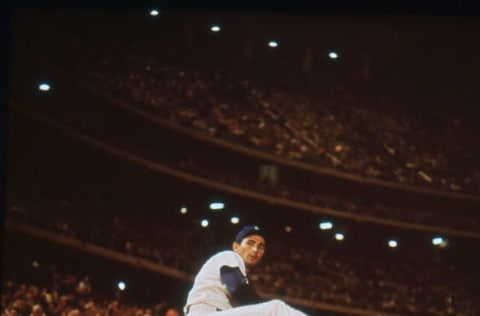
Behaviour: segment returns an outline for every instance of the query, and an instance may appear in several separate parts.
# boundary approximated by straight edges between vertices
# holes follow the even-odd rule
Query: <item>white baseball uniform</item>
[[[189,316],[205,316],[209,315],[220,316],[238,316],[242,315],[263,316],[269,315],[274,316],[290,315],[295,316],[305,316],[307,315],[291,307],[280,300],[272,300],[262,303],[233,307],[230,302],[229,297],[229,293],[226,287],[222,282],[220,272],[222,267],[238,268],[246,279],[246,269],[242,257],[233,251],[222,251],[209,258],[202,267],[195,278],[193,286],[188,295],[186,304],[184,308],[185,314]]]

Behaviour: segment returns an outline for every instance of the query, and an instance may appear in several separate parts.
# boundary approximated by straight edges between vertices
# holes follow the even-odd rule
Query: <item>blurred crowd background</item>
[[[10,84],[9,133],[5,226],[5,254],[2,287],[2,315],[179,315],[191,281],[205,259],[215,252],[229,247],[236,230],[244,224],[258,223],[268,231],[266,260],[250,276],[263,298],[281,298],[313,315],[479,315],[479,281],[480,135],[475,115],[478,102],[478,45],[474,40],[479,21],[449,17],[427,17],[359,19],[310,15],[283,15],[179,12],[113,11],[17,11],[13,18],[13,59]],[[126,291],[118,287],[119,274],[131,279]],[[225,203],[225,209],[214,211],[207,206],[213,201]],[[325,231],[318,229],[321,221],[333,222],[333,229]],[[439,245],[432,244],[433,237],[443,237]]]

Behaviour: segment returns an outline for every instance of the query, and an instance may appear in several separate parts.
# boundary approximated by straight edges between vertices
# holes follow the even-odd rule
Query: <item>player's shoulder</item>
[[[229,250],[225,250],[218,252],[214,255],[213,254],[212,258],[227,258],[231,257],[235,258],[239,255],[234,252],[235,251]]]
[[[222,267],[227,266],[233,268],[238,267],[243,274],[246,275],[246,269],[242,257],[233,251],[229,250],[224,250],[226,251],[221,251],[217,253],[210,257],[204,265],[202,269],[206,271],[215,271],[215,273],[218,273]]]
[[[210,258],[210,260],[218,262],[220,262],[224,265],[234,266],[238,266],[239,264],[243,263],[242,259],[238,254],[231,250],[225,250],[217,253]]]

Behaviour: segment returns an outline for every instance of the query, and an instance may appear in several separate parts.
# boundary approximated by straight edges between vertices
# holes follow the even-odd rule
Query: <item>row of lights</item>
[[[38,85],[38,90],[43,91],[41,92],[46,92],[50,91],[51,87],[49,83],[43,82]],[[279,42],[275,40],[269,40],[267,43],[268,47],[275,48],[279,47]],[[210,27],[210,31],[216,33],[220,32],[222,29],[220,25],[215,24]],[[331,59],[336,59],[340,56],[339,55],[338,53],[334,51],[330,51],[327,56]],[[158,16],[159,15],[159,11],[155,9],[154,9],[150,11],[150,15],[154,16]]]
[[[442,248],[446,247],[449,243],[442,237],[436,236],[431,239],[432,245],[438,247]],[[326,231],[331,230],[335,227],[331,221],[322,221],[318,226],[320,230]],[[210,204],[210,210],[220,210],[224,208],[224,203],[215,202]],[[399,246],[399,242],[394,239],[390,239],[387,243],[388,247],[392,248],[396,248]],[[343,241],[345,239],[345,235],[340,232],[336,232],[334,236],[335,240],[339,241]],[[200,225],[205,228],[211,224],[208,219],[205,218],[200,220]],[[233,216],[230,218],[230,222],[235,225],[240,223],[240,218],[237,216]],[[184,215],[188,213],[188,209],[185,207],[180,208],[180,213]],[[286,233],[292,233],[292,227],[287,225],[284,229]]]
[[[220,32],[222,30],[221,26],[217,24],[214,24],[210,26],[210,31],[216,33]],[[273,48],[277,48],[279,45],[278,41],[274,40],[269,40],[267,44],[269,47]],[[332,59],[337,59],[339,56],[337,52],[332,51],[327,55]],[[150,12],[150,15],[153,16],[158,16],[160,12],[156,9],[152,9]]]

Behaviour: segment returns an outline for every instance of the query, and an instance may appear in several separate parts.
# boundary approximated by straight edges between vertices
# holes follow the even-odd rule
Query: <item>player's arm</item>
[[[238,267],[222,266],[220,270],[222,284],[224,284],[234,302],[238,303],[240,305],[244,305],[258,303],[263,301],[258,295],[248,282],[246,278],[242,273]]]

